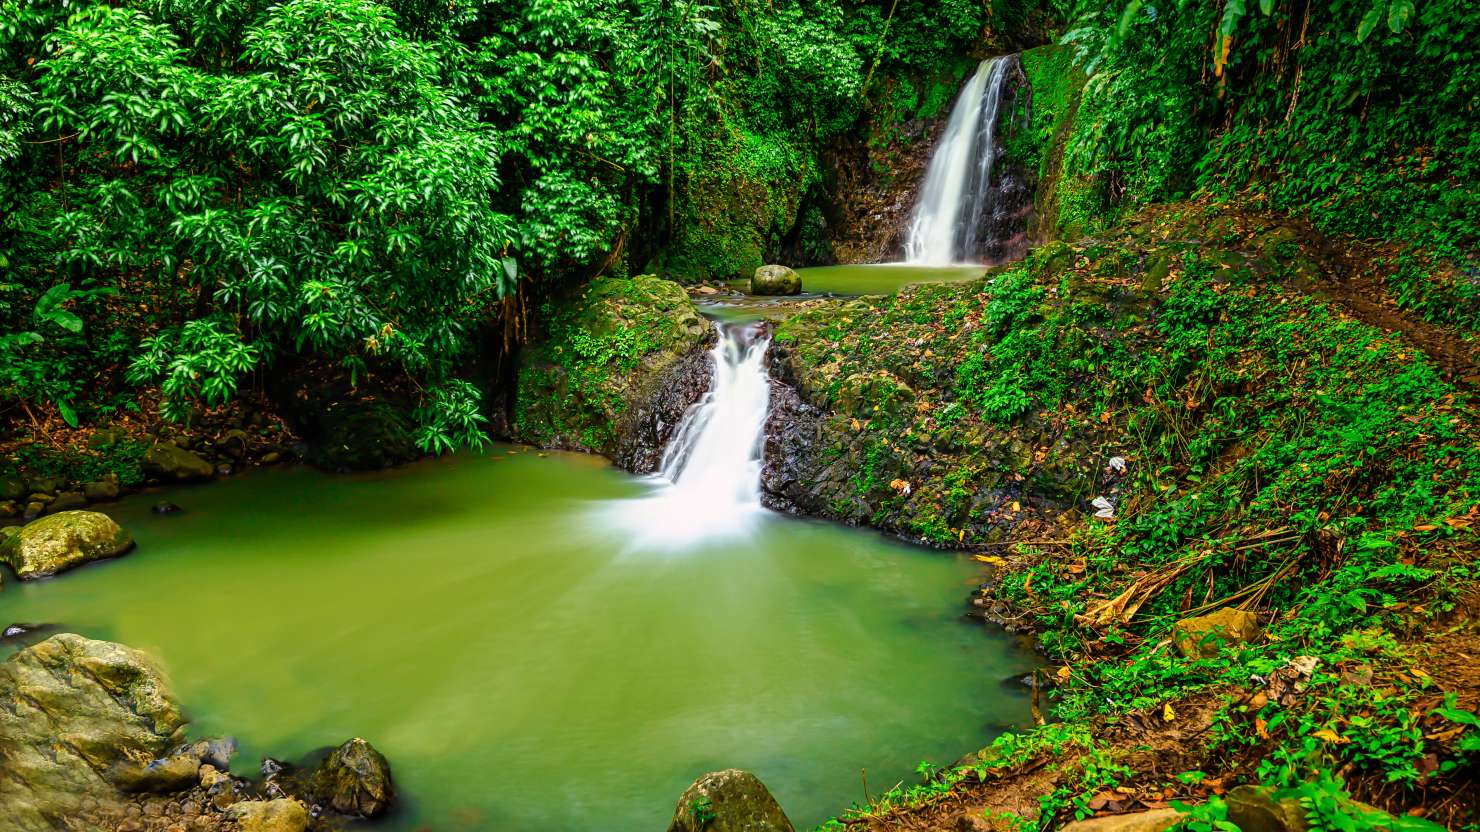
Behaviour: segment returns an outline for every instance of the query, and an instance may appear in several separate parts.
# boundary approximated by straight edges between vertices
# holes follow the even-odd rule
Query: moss
[[[520,359],[513,431],[517,439],[539,445],[569,447],[609,454],[616,452],[618,425],[624,413],[642,394],[646,380],[681,359],[704,341],[709,330],[680,285],[651,275],[628,278],[603,277],[589,283],[579,294],[564,301],[548,303],[540,310],[545,337],[525,349]]]
[[[1066,149],[1079,114],[1086,76],[1074,63],[1074,49],[1068,46],[1052,45],[1028,50],[1021,55],[1023,69],[1032,92],[1022,105],[1030,108],[1028,128],[1015,133],[1007,142],[1006,154],[1035,174],[1035,211],[1037,226],[1033,233],[1038,240],[1065,238],[1074,239],[1092,230],[1101,220],[1104,207],[1092,182],[1079,172],[1065,169]]]
[[[683,186],[680,214],[675,219],[674,239],[655,264],[655,269],[684,281],[746,277],[780,248],[782,238],[796,226],[804,192],[818,181],[818,165],[807,145],[784,136],[755,131],[728,123],[714,137],[704,142]]]

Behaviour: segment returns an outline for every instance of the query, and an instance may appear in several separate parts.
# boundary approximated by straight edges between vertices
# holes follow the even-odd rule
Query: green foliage
[[[1307,214],[1318,228],[1401,242],[1404,264],[1392,287],[1395,300],[1432,320],[1473,330],[1480,315],[1476,246],[1480,244],[1480,151],[1471,128],[1480,9],[1461,0],[1298,3],[1270,0],[1213,4],[1182,0],[1166,3],[1116,0],[1089,4],[1063,41],[1074,46],[1090,78],[1073,125],[1061,177],[1074,192],[1053,210],[1064,228],[1094,229],[1094,219],[1114,218],[1119,211],[1204,190],[1226,196],[1255,190],[1278,210]]]

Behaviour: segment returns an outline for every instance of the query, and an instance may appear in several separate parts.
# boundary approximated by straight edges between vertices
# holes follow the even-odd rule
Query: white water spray
[[[710,352],[712,379],[707,393],[686,412],[665,450],[660,467],[657,492],[650,496],[609,506],[613,520],[630,534],[633,541],[646,548],[676,548],[701,541],[744,535],[761,512],[760,489],[764,434],[769,402],[769,382],[765,359],[770,340],[754,325],[716,324],[717,340]]]
[[[906,248],[906,261],[917,264],[942,265],[966,261],[976,256],[977,236],[983,211],[990,208],[992,169],[997,155],[996,134],[999,108],[1012,60],[1010,56],[985,59],[958,96],[941,139],[931,159],[910,226]]]

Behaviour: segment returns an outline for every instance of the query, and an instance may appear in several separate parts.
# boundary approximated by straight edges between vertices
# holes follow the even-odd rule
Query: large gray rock
[[[135,545],[132,536],[105,514],[87,511],[63,511],[29,523],[17,533],[6,536],[0,543],[0,559],[8,563],[22,580],[44,577],[91,561],[112,557],[125,553]]]
[[[379,815],[389,806],[393,795],[391,772],[387,759],[364,739],[354,738],[337,747],[307,779],[307,791],[310,798],[342,814],[363,816],[367,818]]]
[[[155,444],[146,452],[141,461],[141,466],[145,474],[167,480],[181,482],[211,479],[215,473],[215,467],[198,455],[171,442],[163,441]]]
[[[182,740],[184,720],[157,667],[143,654],[120,645],[87,639],[74,634],[59,634],[14,654],[0,666],[0,760],[5,761],[0,779],[0,828],[12,832],[53,832],[88,805],[117,803],[120,785],[136,783],[142,761],[157,760]]]
[[[770,792],[753,773],[736,769],[728,769],[706,774],[697,779],[680,798],[667,832],[794,832],[794,827]]]
[[[792,269],[779,265],[764,265],[756,269],[751,279],[751,295],[792,295],[800,293],[802,286],[800,276]]]

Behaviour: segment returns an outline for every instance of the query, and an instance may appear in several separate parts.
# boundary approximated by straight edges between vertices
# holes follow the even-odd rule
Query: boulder
[[[1228,820],[1246,832],[1304,832],[1308,827],[1304,809],[1297,798],[1291,797],[1280,799],[1272,788],[1244,784],[1233,789],[1227,794]]]
[[[165,480],[180,482],[207,480],[214,476],[215,470],[211,464],[198,455],[172,442],[161,441],[152,446],[143,456],[141,466],[145,474]]]
[[[754,774],[736,768],[706,774],[697,779],[679,798],[668,832],[777,832],[794,832],[794,827],[770,792]]]
[[[0,500],[16,502],[23,501],[29,492],[27,481],[13,471],[0,473]]]
[[[50,832],[56,828],[55,818],[75,816],[83,807],[120,801],[118,787],[137,773],[137,760],[157,760],[181,741],[185,725],[178,706],[155,665],[144,654],[121,645],[87,639],[74,634],[59,634],[16,653],[0,665],[0,758],[5,761],[5,776],[0,779],[0,828],[12,832]]]
[[[239,832],[304,832],[309,828],[310,816],[306,807],[296,799],[284,799],[244,801],[232,804],[226,811],[227,816],[236,821]]]
[[[226,455],[235,460],[240,460],[245,457],[250,446],[250,436],[242,429],[230,429],[215,444],[217,451]]]
[[[1173,637],[1179,649],[1187,658],[1215,657],[1223,646],[1237,646],[1250,642],[1259,636],[1261,629],[1256,614],[1231,607],[1225,607],[1209,614],[1180,620],[1174,626]]]
[[[67,484],[65,478],[50,476],[37,476],[29,479],[28,484],[30,492],[50,493],[54,493],[61,490]]]
[[[799,294],[802,288],[800,276],[792,269],[779,265],[764,265],[756,269],[751,279],[750,286],[751,294],[772,296]]]
[[[88,500],[84,493],[79,491],[60,492],[54,500],[47,507],[48,512],[53,513],[80,508],[88,504]]]
[[[1062,827],[1061,832],[1162,832],[1183,820],[1187,817],[1173,808],[1164,808],[1139,812],[1096,817],[1072,822]]]
[[[32,522],[0,542],[0,559],[10,564],[20,578],[25,580],[48,576],[91,561],[112,557],[125,553],[135,545],[132,536],[105,514],[86,511],[63,511]]]
[[[121,494],[121,487],[119,479],[116,474],[108,474],[103,479],[83,484],[83,494],[88,500],[96,502],[116,499]]]
[[[385,757],[363,739],[354,738],[335,748],[308,778],[306,791],[310,798],[342,814],[362,816],[368,818],[378,815],[389,806],[393,793],[390,767]]]

